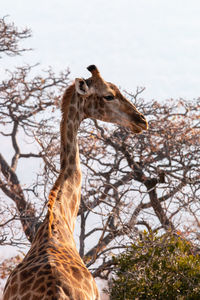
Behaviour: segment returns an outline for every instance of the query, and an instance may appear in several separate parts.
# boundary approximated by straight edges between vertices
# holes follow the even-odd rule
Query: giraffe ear
[[[89,88],[85,80],[81,78],[76,78],[75,81],[75,88],[77,93],[81,95],[86,95],[88,94]]]

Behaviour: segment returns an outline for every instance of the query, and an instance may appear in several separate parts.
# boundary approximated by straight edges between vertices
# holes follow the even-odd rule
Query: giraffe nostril
[[[132,115],[132,119],[135,124],[140,127],[144,130],[147,130],[148,128],[148,123],[144,116],[143,115],[138,113],[139,114],[136,114]]]
[[[134,114],[133,116],[133,120],[140,123],[146,123],[146,121],[145,117],[141,114]]]
[[[141,117],[141,121],[146,124],[146,122],[147,122],[145,117],[141,114],[140,117]]]

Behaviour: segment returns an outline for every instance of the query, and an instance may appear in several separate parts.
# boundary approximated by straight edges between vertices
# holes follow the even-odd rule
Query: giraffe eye
[[[107,95],[109,96],[104,96],[104,98],[108,101],[114,100],[114,96],[112,95]]]

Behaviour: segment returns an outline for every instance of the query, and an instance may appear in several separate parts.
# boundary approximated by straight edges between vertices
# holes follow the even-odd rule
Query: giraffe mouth
[[[143,131],[143,130],[147,130],[148,128],[148,123],[146,119],[143,114],[140,113],[136,111],[137,112],[132,113],[130,122],[131,120],[130,125],[131,130],[135,133],[139,133]]]
[[[141,122],[136,124],[135,122],[134,122],[129,125],[129,129],[134,133],[140,133],[144,130],[148,130],[148,124],[146,120],[144,119],[145,120]]]

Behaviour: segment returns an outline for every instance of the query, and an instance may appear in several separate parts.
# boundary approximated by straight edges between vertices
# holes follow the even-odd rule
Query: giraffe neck
[[[49,208],[49,229],[52,234],[58,223],[61,223],[61,226],[67,227],[68,232],[73,233],[76,219],[80,203],[81,187],[81,174],[77,136],[78,129],[83,115],[83,99],[77,96],[74,86],[70,86],[67,90],[63,97],[62,104],[62,117],[60,130],[61,134],[61,151],[60,162],[61,164],[60,173],[50,193],[48,206]]]

